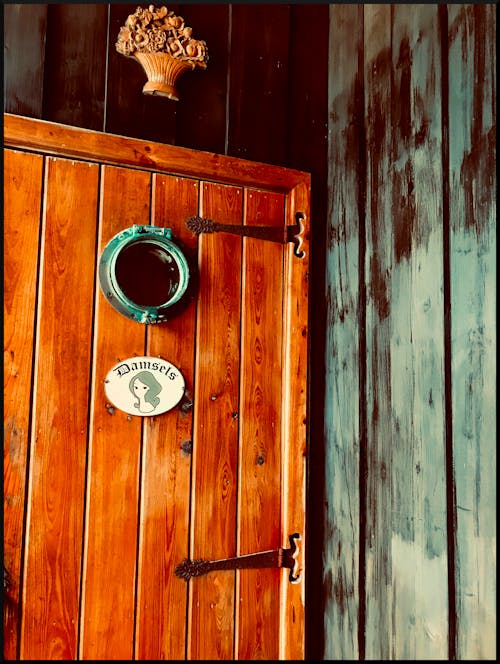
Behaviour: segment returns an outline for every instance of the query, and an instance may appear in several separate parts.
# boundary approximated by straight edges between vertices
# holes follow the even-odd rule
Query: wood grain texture
[[[4,3],[3,17],[4,21],[4,61],[5,111],[37,118],[42,118],[42,111],[46,34],[47,4],[32,4],[28,5]],[[26,38],[29,34],[29,48],[26,47]]]
[[[36,120],[10,114],[4,114],[4,142],[7,147],[24,146],[29,149],[42,151],[48,153],[92,160],[98,155],[101,162],[108,164],[118,164],[140,169],[174,174],[182,176],[203,178],[218,182],[259,187],[285,193],[308,177],[304,172],[222,155],[138,140]]]
[[[128,319],[112,307],[97,286],[94,331],[94,349],[91,400],[84,548],[83,583],[79,657],[85,659],[132,659],[133,649],[137,563],[136,558],[139,511],[139,476],[142,418],[129,415],[110,406],[106,400],[103,381],[108,371],[120,360],[145,353],[145,327]],[[136,224],[148,224],[150,217],[150,174],[114,167],[103,167],[101,178],[98,257],[110,239],[123,229]]]
[[[189,531],[191,455],[185,444],[192,442],[192,411],[184,412],[178,407],[160,417],[145,419],[141,487],[141,502],[136,646],[136,659],[184,660],[187,628],[187,590],[185,582],[174,575],[174,567],[189,554]],[[154,175],[153,180],[153,199],[152,220],[156,226],[169,227],[190,251],[196,251],[198,239],[184,226],[185,218],[198,213],[198,201],[199,185],[197,181],[169,176]],[[187,393],[192,399],[194,379],[196,300],[181,315],[162,325],[149,326],[147,333],[147,355],[160,356],[176,365],[184,376]]]
[[[288,5],[245,5],[233,4],[232,8],[231,45],[229,68],[229,88],[228,111],[229,115],[228,154],[249,159],[282,165],[286,163],[287,143],[287,128],[286,124],[288,96],[289,10]]]
[[[43,160],[42,156],[7,150],[4,154],[4,235],[7,240],[4,244],[4,476],[3,545],[4,567],[8,574],[8,586],[4,591],[3,656],[8,660],[15,660],[17,656],[20,591],[21,555],[24,531],[25,501],[31,405],[31,383],[33,371],[33,351],[35,336],[35,323],[39,238],[43,185]]]
[[[385,9],[365,9],[365,42],[369,160],[367,262],[367,273],[368,440],[366,592],[366,656],[370,658],[445,658],[448,654],[447,631],[448,609],[447,594],[446,481],[444,450],[444,348],[442,274],[443,239],[434,221],[442,215],[441,163],[440,78],[437,8],[395,8],[390,16]],[[395,129],[390,142],[387,129],[389,121]]]
[[[193,27],[193,34],[206,41],[209,58],[206,70],[197,69],[184,75],[179,79],[177,87],[180,97],[177,107],[175,143],[180,146],[224,154],[226,149],[228,66],[230,44],[229,39],[229,31],[231,4],[183,4],[179,9],[187,25]]]
[[[391,112],[392,124],[392,254],[390,331],[392,448],[389,468],[392,501],[391,514],[391,536],[393,628],[392,657],[396,659],[444,659],[448,658],[447,498],[446,493],[443,260],[443,231],[435,220],[443,218],[443,175],[441,157],[441,63],[438,9],[435,5],[421,6],[396,6],[393,11],[392,44],[393,87]]]
[[[281,497],[280,493],[282,457],[281,449],[282,343],[283,245],[246,237],[243,242],[243,275],[242,280],[240,402],[239,416],[240,420],[238,522],[238,555],[275,549],[281,546]],[[249,569],[238,573],[236,659],[252,660],[263,659],[276,660],[279,654],[280,582],[283,575],[279,569],[255,570]],[[283,227],[285,205],[284,196],[280,194],[268,194],[253,190],[244,190],[245,225],[257,226],[262,224]]]
[[[97,213],[98,166],[48,158],[46,167],[41,284],[38,305],[36,365],[30,458],[26,550],[23,591],[23,613],[20,659],[72,659],[76,658],[80,587],[81,551],[89,395],[88,391],[91,359],[91,336],[94,280],[95,224]]]
[[[493,5],[448,5],[449,69],[450,205],[451,363],[453,434],[453,460],[456,496],[456,557],[457,659],[494,659],[496,655],[496,473],[496,410],[496,207],[495,184],[496,105],[495,48],[496,17]]]
[[[286,112],[288,117],[286,149],[287,153],[286,165],[309,172],[317,187],[325,187],[324,173],[327,169],[328,144],[327,139],[328,121],[329,35],[329,8],[327,4],[290,4],[289,9],[289,49],[287,73],[288,77],[288,99]],[[305,34],[314,35],[314,48],[302,48]]]
[[[50,9],[60,15],[64,45],[58,46],[59,29],[51,29],[47,47],[53,61],[69,75],[63,81],[58,67],[45,67],[46,5],[5,5],[5,144],[43,153],[48,132],[47,153],[96,161],[102,144],[104,162],[138,169],[288,193],[312,171],[311,249],[314,259],[310,265],[312,360],[328,342],[333,363],[349,318],[344,309],[334,305],[347,318],[322,321],[317,307],[323,307],[325,258],[325,219],[334,219],[340,230],[345,222],[326,206],[327,176],[337,210],[358,205],[360,221],[365,214],[361,199],[366,198],[368,241],[366,266],[360,237],[359,276],[368,296],[368,354],[342,369],[346,401],[349,381],[353,383],[350,411],[337,409],[324,423],[329,434],[353,412],[358,377],[363,389],[363,371],[368,361],[368,406],[361,405],[360,418],[368,419],[372,457],[362,459],[371,470],[366,484],[370,511],[366,540],[368,588],[361,577],[359,623],[355,624],[353,589],[344,577],[325,582],[327,652],[357,650],[361,658],[388,656],[394,638],[394,652],[417,647],[414,635],[423,628],[422,616],[411,625],[406,643],[400,628],[412,613],[407,602],[400,613],[393,595],[393,580],[410,578],[398,565],[407,547],[389,545],[394,529],[408,535],[430,478],[435,449],[409,483],[416,499],[410,503],[410,492],[391,492],[405,481],[393,479],[403,464],[417,463],[416,457],[407,458],[395,444],[411,432],[411,454],[427,452],[419,440],[433,441],[439,429],[439,335],[436,312],[441,283],[430,283],[443,258],[430,262],[441,229],[439,179],[431,184],[440,157],[430,158],[439,138],[434,133],[442,101],[435,100],[432,115],[425,114],[441,71],[449,72],[449,120],[444,118],[450,145],[449,198],[452,298],[445,315],[453,323],[451,353],[453,404],[444,415],[452,432],[454,462],[449,536],[457,556],[449,561],[457,593],[457,656],[463,659],[495,657],[495,483],[494,357],[496,346],[493,274],[497,254],[494,234],[495,192],[496,85],[494,68],[496,20],[493,5],[440,6],[449,16],[449,42],[442,46],[447,62],[437,63],[432,23],[417,34],[416,13],[433,11],[423,6],[290,5],[272,10],[289,14],[289,33],[277,45],[258,36],[256,52],[237,56],[239,71],[230,68],[229,49],[237,49],[236,33],[229,39],[232,6],[186,5],[185,16],[207,41],[211,59],[205,72],[185,74],[181,103],[142,95],[145,78],[140,65],[117,54],[114,44],[120,26],[137,5],[104,5],[95,12],[110,12],[104,130],[136,137],[124,139],[11,116],[9,112],[43,118],[42,91],[45,82],[46,109],[56,116],[94,122],[96,106],[73,86],[79,77],[83,89],[99,92],[102,79],[101,41],[89,56],[89,33],[75,37],[87,55],[86,62],[57,62],[57,58],[76,51],[68,41],[71,30],[78,32],[78,11],[69,5]],[[333,109],[325,97],[329,66],[330,88],[339,89],[353,74],[354,45],[359,33],[333,21],[329,65],[322,12],[347,15],[355,10],[365,15],[366,75],[364,92],[337,98],[329,122],[334,134],[322,136],[324,116]],[[324,422],[318,404],[324,400],[321,358],[311,369],[312,413],[308,497],[312,518],[324,510],[318,476],[324,474],[323,459],[339,456],[339,449],[322,451]],[[242,137],[232,145],[273,163],[282,158],[284,137],[287,165],[302,170],[284,173],[237,160],[227,161],[229,181],[224,178],[224,157],[195,151],[167,153],[152,140],[233,154],[231,145],[219,148],[225,135]],[[356,151],[355,140],[363,140],[366,110],[367,150],[359,149],[360,177],[366,164],[369,187],[355,202],[353,192],[364,183],[348,180],[356,166],[346,164],[343,176],[333,164],[329,175],[324,154],[328,143],[337,160]],[[356,284],[346,277],[356,258],[356,248],[339,236],[336,263],[328,263],[329,278],[348,299]],[[308,655],[320,660],[324,605],[309,592]],[[322,544],[310,556],[307,579],[317,573],[318,597],[322,594]],[[225,75],[234,96],[247,100],[241,114],[229,115],[230,94],[222,101]],[[439,538],[431,500],[423,523],[429,534],[429,552]],[[267,66],[277,88],[266,96],[254,82]],[[280,59],[254,60],[280,51],[288,41],[286,85]],[[165,635],[156,632],[135,648],[156,648]],[[240,7],[241,20],[253,25],[254,6]],[[428,612],[435,622],[444,600],[441,595]],[[348,535],[344,530],[339,557],[347,561]],[[429,364],[417,353],[417,345],[432,349]],[[326,531],[327,559],[334,561],[335,549]],[[428,569],[443,562],[438,556],[423,560]],[[432,347],[421,321],[436,332]],[[408,557],[422,574],[415,547]],[[298,42],[303,31],[312,41],[306,49]],[[432,381],[432,404],[421,396]],[[331,405],[336,397],[329,381],[326,398]],[[214,18],[227,11],[227,29]],[[434,297],[420,302],[416,287]],[[55,79],[75,105],[68,107],[66,94],[58,94]],[[296,606],[286,603],[286,615],[290,620]],[[357,556],[354,552],[351,575],[354,579]],[[363,606],[365,588],[368,596],[366,617]],[[143,448],[142,464],[147,463],[148,448]],[[287,89],[287,103],[283,106],[283,84]],[[401,597],[401,585],[395,584],[395,596]],[[418,597],[412,584],[407,597]],[[301,585],[284,589],[296,594]],[[430,73],[424,91],[424,69]],[[339,487],[339,467],[335,465],[336,483]],[[339,509],[335,518],[349,519]],[[254,61],[256,75],[246,69]],[[265,25],[262,34],[276,34]],[[406,406],[402,395],[412,394]],[[82,81],[84,68],[90,79]],[[417,602],[424,606],[423,592]]]
[[[283,324],[284,334],[282,368],[282,437],[282,546],[288,546],[287,536],[296,532],[300,535],[297,574],[301,575],[298,583],[282,582],[281,593],[280,647],[279,659],[305,659],[305,595],[307,571],[305,564],[307,557],[306,487],[309,424],[308,426],[308,363],[309,341],[308,311],[309,301],[309,255],[311,187],[309,181],[297,186],[287,198],[285,213],[288,226],[296,222],[296,213],[302,213],[304,226],[302,251],[302,258],[295,257],[291,243],[286,246],[284,260],[284,281]]]
[[[200,236],[200,289],[198,297],[196,345],[197,350],[194,403],[193,481],[190,558],[212,560],[236,555],[237,464],[238,448],[238,412],[239,408],[241,252],[242,239],[227,233]],[[235,572],[213,572],[191,583],[189,599],[188,659],[229,659],[233,658]],[[203,182],[200,213],[221,223],[239,224],[243,221],[242,189]]]
[[[329,119],[328,86],[329,54],[336,44],[343,43],[336,37],[329,45],[329,18],[330,6],[326,4],[291,4],[288,67],[287,140],[287,165],[309,172],[311,176],[310,253],[314,258],[309,265],[310,301],[309,335],[315,341],[310,345],[309,374],[311,397],[309,402],[310,446],[308,457],[307,513],[312,517],[314,525],[308,530],[308,558],[307,562],[306,655],[308,659],[321,659],[324,655],[324,631],[323,606],[325,591],[323,569],[323,543],[327,526],[321,515],[325,508],[325,487],[324,468],[326,456],[325,417],[325,351],[327,328],[327,304],[325,284],[326,244],[325,240],[328,220],[328,203],[327,184],[332,181],[328,173],[328,127]],[[334,63],[332,76],[341,76],[349,60],[347,56],[340,65]],[[313,36],[310,47],[302,48],[305,34]],[[351,33],[348,44],[354,41]]]
[[[102,130],[104,125],[104,108],[106,81],[107,8],[105,4],[67,4],[49,4],[47,16],[47,33],[45,57],[45,75],[43,91],[43,118],[51,121],[93,129]]]
[[[304,560],[301,583],[291,587],[286,570],[248,570],[239,586],[237,624],[235,619],[236,573],[219,572],[192,584],[186,606],[186,586],[171,573],[182,556],[214,558],[288,545],[287,534],[305,531],[305,499],[308,227],[304,235],[305,260],[293,257],[293,247],[222,234],[201,236],[199,250],[200,287],[197,300],[175,321],[148,329],[123,317],[103,298],[96,276],[96,262],[108,241],[123,227],[150,222],[172,227],[190,253],[196,252],[197,240],[184,226],[185,218],[196,212],[229,224],[243,221],[242,188],[204,182],[198,207],[198,181],[155,173],[152,200],[150,172],[95,164],[49,157],[49,182],[58,192],[47,197],[40,326],[35,430],[32,437],[33,457],[28,521],[25,625],[23,652],[90,659],[115,659],[205,656],[230,659],[235,654],[259,658],[304,656]],[[106,373],[119,359],[147,352],[174,360],[195,392],[195,428],[191,437],[191,417],[178,410],[147,423],[107,405],[102,382]],[[283,194],[248,189],[248,222],[258,225],[294,223],[297,210],[310,217],[310,192],[308,183],[287,200]],[[42,379],[54,357],[68,363],[68,345],[87,369],[79,372],[79,387],[64,430],[57,425],[63,408],[59,374],[50,377],[47,397],[41,399]],[[52,519],[54,534],[40,518],[45,485],[64,505]],[[32,598],[36,589],[45,587],[65,562],[66,585],[57,581],[47,610]],[[55,446],[66,446],[55,476],[48,471]],[[70,328],[53,315],[59,298],[67,306]],[[243,340],[242,335],[242,244],[245,252]],[[192,471],[184,443],[193,440],[195,462]],[[61,598],[66,624],[52,609]],[[281,325],[292,326],[282,340]],[[40,558],[41,541],[48,553]],[[69,536],[73,547],[67,554]],[[244,375],[240,377],[240,354]]]
[[[363,216],[359,208],[365,175],[359,155],[364,149],[362,128],[364,123],[363,94],[363,72],[360,68],[363,28],[362,13],[356,5],[337,5],[330,8],[330,25],[331,35],[329,97],[330,136],[328,160],[329,168],[328,227],[325,234],[327,257],[326,276],[327,324],[325,358],[325,413],[324,422],[327,453],[325,463],[325,499],[327,506],[324,540],[322,544],[324,559],[323,579],[325,591],[324,633],[325,637],[324,656],[330,659],[356,659],[358,655],[360,498],[359,488],[360,436],[359,408],[362,397],[360,377],[360,338],[362,327],[359,281],[363,257],[359,253],[360,233],[364,233]],[[342,58],[346,60],[340,69],[333,66]]]
[[[392,621],[393,603],[391,593],[393,563],[391,546],[392,534],[392,485],[393,481],[392,452],[394,448],[391,403],[391,274],[393,258],[392,236],[391,121],[392,76],[391,43],[391,7],[387,5],[366,5],[364,9],[365,99],[366,132],[368,156],[367,163],[366,256],[366,352],[367,374],[366,398],[367,418],[366,541],[366,587],[366,658],[389,659],[393,656],[394,627]]]

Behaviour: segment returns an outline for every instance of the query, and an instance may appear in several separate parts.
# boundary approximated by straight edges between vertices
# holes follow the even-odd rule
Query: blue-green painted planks
[[[366,325],[367,350],[367,440],[366,531],[366,561],[366,658],[371,659],[445,659],[448,653],[446,493],[444,418],[444,354],[442,272],[443,248],[441,224],[442,193],[439,37],[436,6],[366,6],[364,16],[367,156],[366,280],[367,298]]]
[[[335,5],[330,7],[329,128],[329,185],[326,281],[328,312],[325,355],[326,384],[325,405],[325,433],[326,441],[325,486],[327,508],[324,549],[324,586],[326,590],[324,627],[325,633],[325,659],[358,659],[358,556],[360,507],[359,502],[359,355],[358,344],[359,322],[359,263],[358,256],[359,234],[358,201],[361,194],[358,157],[361,138],[358,125],[364,123],[364,113],[360,101],[362,72],[358,72],[358,53],[361,49],[362,31],[362,12],[356,5]],[[342,59],[343,67],[337,66]]]
[[[496,125],[495,102],[495,5],[448,5],[449,36],[450,218],[451,363],[454,471],[456,490],[456,557],[457,659],[494,659],[496,655],[496,398],[496,258],[495,141]]]
[[[329,82],[329,205],[326,276],[327,305],[325,426],[326,468],[326,524],[324,541],[325,659],[493,659],[495,655],[496,540],[495,297],[496,238],[495,233],[495,19],[493,5],[366,5],[360,8],[331,6]]]
[[[441,153],[441,66],[438,9],[436,5],[400,5],[393,9],[392,44],[393,84],[391,109],[392,234],[393,248],[391,278],[391,416],[393,436],[392,441],[391,495],[392,621],[393,639],[391,657],[395,659],[446,659],[448,655],[448,608],[445,443],[445,421],[443,251],[442,209],[443,189]]]
[[[391,618],[394,606],[392,594],[391,512],[393,505],[391,493],[393,436],[391,417],[391,309],[392,219],[391,201],[392,195],[390,152],[391,120],[390,116],[392,64],[391,57],[391,9],[389,5],[366,5],[364,16],[365,113],[366,117],[367,167],[366,258],[366,381],[367,439],[366,513],[366,539],[359,544],[366,547],[366,654],[368,658],[390,659],[392,653],[393,627]]]

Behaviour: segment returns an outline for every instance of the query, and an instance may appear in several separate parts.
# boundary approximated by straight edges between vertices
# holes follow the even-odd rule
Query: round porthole
[[[173,238],[171,229],[146,226],[135,225],[122,231],[112,238],[103,251],[99,264],[99,278],[102,291],[112,306],[122,314],[139,322],[147,324],[165,322],[172,318],[183,310],[192,297],[193,275],[194,271],[192,261],[188,260],[179,240]]]

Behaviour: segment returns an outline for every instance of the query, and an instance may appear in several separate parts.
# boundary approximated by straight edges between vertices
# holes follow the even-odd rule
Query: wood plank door
[[[6,443],[4,456],[5,566],[8,576],[4,619],[5,659],[302,659],[304,655],[307,417],[309,175],[302,172],[5,115],[5,421]],[[97,269],[104,247],[119,231],[137,224],[170,228],[196,260],[199,277],[195,296],[181,315],[162,325],[143,325],[114,310],[100,289]],[[163,358],[179,368],[187,386],[180,405],[155,417],[132,416],[109,404],[103,387],[106,374],[119,360],[144,355]],[[292,533],[299,533],[298,583],[290,583],[288,568],[218,570],[185,582],[174,570],[184,558],[212,561],[287,547]],[[185,219],[195,215],[236,226],[290,226],[299,212],[304,220],[302,255],[295,255],[294,245],[223,232],[196,236],[186,228]]]

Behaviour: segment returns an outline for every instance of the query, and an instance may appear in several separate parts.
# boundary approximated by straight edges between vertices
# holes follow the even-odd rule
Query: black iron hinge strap
[[[271,241],[283,244],[290,242],[294,244],[294,255],[301,258],[305,255],[301,248],[303,243],[302,234],[304,230],[303,220],[305,215],[299,211],[296,215],[296,224],[285,226],[245,226],[233,224],[223,224],[210,219],[198,216],[193,216],[186,220],[185,224],[187,228],[197,235],[204,233],[209,233],[222,232]]]
[[[276,568],[290,568],[289,581],[295,583],[299,581],[300,577],[297,560],[298,550],[295,541],[301,537],[297,532],[289,536],[290,548],[282,548],[230,558],[211,561],[201,559],[195,560],[185,559],[173,569],[177,576],[186,580],[207,574],[212,571],[221,570]]]

